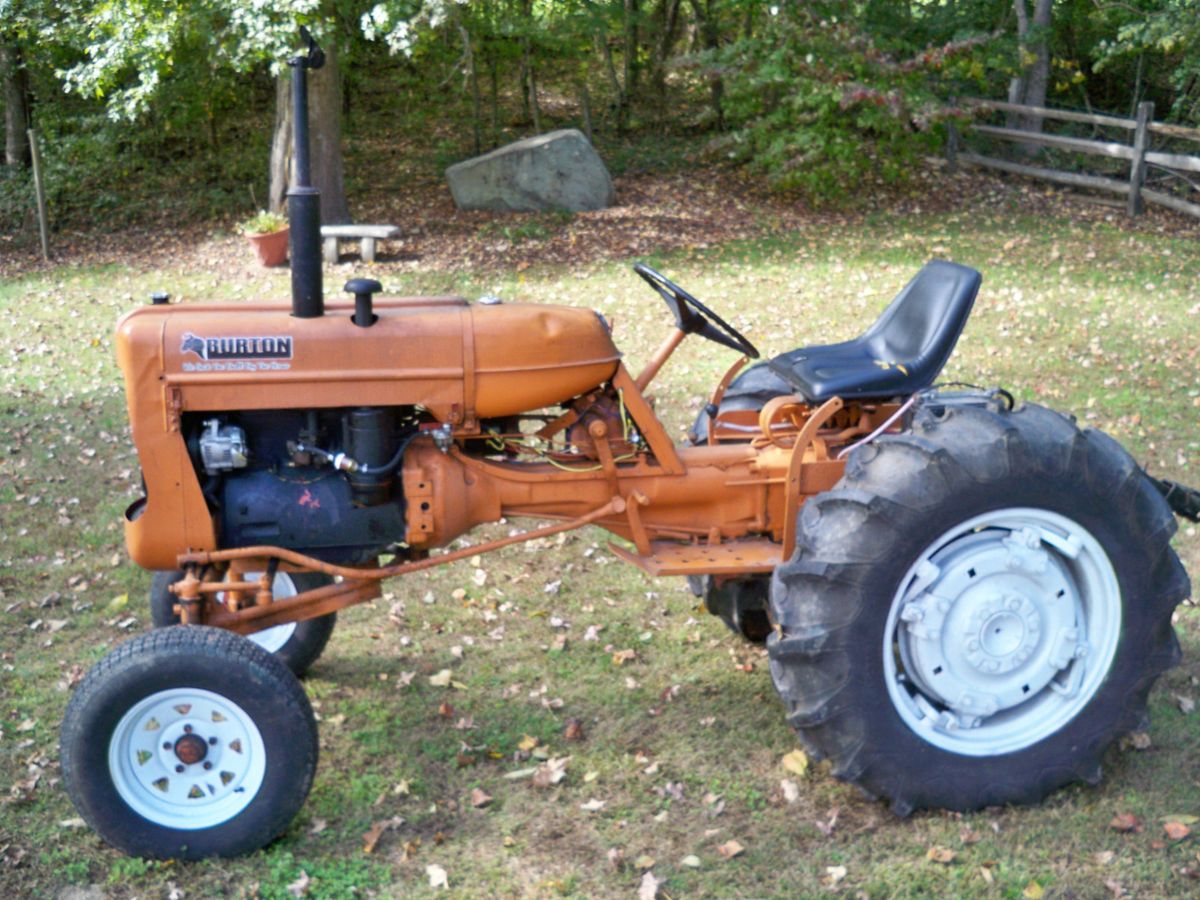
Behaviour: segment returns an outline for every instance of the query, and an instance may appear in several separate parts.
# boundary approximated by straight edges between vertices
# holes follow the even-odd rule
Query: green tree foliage
[[[750,164],[776,185],[824,202],[859,195],[861,186],[902,181],[916,159],[938,147],[947,97],[968,94],[1004,99],[1044,46],[1048,62],[1046,104],[1129,114],[1139,100],[1154,100],[1158,114],[1193,124],[1200,116],[1200,0],[1054,0],[1048,25],[1035,27],[1019,39],[1018,13],[1036,8],[1033,0],[257,0],[0,0],[0,95],[28,100],[12,121],[34,120],[54,150],[47,162],[53,199],[107,209],[128,207],[114,183],[145,184],[168,170],[206,184],[214,210],[233,201],[236,214],[265,203],[246,186],[260,183],[268,151],[264,119],[275,99],[271,76],[296,43],[296,25],[305,22],[336,48],[351,133],[359,104],[395,121],[416,121],[413,107],[427,108],[426,119],[460,126],[439,130],[435,156],[439,165],[536,131],[571,124],[589,128],[619,156],[656,142],[709,150],[716,158]],[[23,204],[25,177],[14,164],[0,182],[0,208],[7,193]]]
[[[1095,50],[1098,69],[1128,68],[1132,62],[1135,73],[1135,90],[1141,88],[1170,98],[1170,107],[1160,103],[1160,111],[1169,109],[1176,118],[1193,123],[1200,120],[1200,0],[1137,0],[1133,2],[1099,4],[1106,35],[1098,40]]]
[[[203,96],[214,81],[231,72],[245,72],[266,62],[277,68],[296,41],[296,24],[313,21],[319,11],[320,0],[105,0],[90,4],[79,4],[67,27],[83,58],[58,72],[67,91],[102,99],[110,118],[132,120],[146,112],[152,100],[168,85],[176,95]]]
[[[876,20],[868,17],[874,6],[834,0],[830,2],[768,5],[757,3],[731,4],[725,14],[764,13],[764,19],[754,33],[698,57],[707,67],[725,72],[727,111],[734,128],[721,146],[732,157],[751,160],[779,186],[798,189],[818,200],[840,199],[857,190],[865,177],[891,184],[903,180],[917,156],[929,150],[937,138],[933,126],[942,118],[948,84],[983,72],[974,54],[987,40],[982,34],[930,47],[917,43],[935,29],[911,21],[894,23],[895,10],[885,8]]]

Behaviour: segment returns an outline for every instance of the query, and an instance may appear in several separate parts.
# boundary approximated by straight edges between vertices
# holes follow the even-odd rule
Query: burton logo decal
[[[264,336],[236,336],[204,337],[188,332],[183,335],[180,348],[181,353],[192,353],[204,361],[251,360],[263,359],[268,360],[291,359],[293,354],[293,337],[286,335]]]

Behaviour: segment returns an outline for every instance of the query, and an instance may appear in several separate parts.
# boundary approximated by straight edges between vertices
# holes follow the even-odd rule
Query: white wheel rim
[[[1040,508],[1009,508],[977,516],[949,530],[926,548],[902,579],[890,609],[882,648],[889,699],[905,724],[929,744],[967,756],[995,756],[1024,749],[1060,730],[1084,709],[1104,681],[1115,655],[1121,628],[1121,596],[1116,574],[1105,550],[1087,529],[1065,516]]]
[[[137,703],[119,721],[109,744],[108,761],[110,774],[117,793],[135,812],[155,824],[183,831],[215,827],[235,817],[253,801],[262,785],[266,768],[265,744],[253,720],[238,704],[218,694],[198,688],[177,688],[156,692]]]
[[[278,653],[292,637],[297,627],[298,622],[288,622],[245,635],[248,639],[273,654]],[[292,579],[288,573],[279,572],[275,576],[272,587],[274,599],[283,599],[294,596],[298,593]],[[251,582],[255,581],[264,573],[258,572],[246,572],[241,575],[242,581]],[[217,592],[217,601],[224,601],[224,592]]]

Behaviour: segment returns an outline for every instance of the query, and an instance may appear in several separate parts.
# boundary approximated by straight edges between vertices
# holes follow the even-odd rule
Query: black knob
[[[372,311],[372,294],[382,291],[382,285],[375,279],[358,278],[348,281],[344,287],[345,291],[351,293],[355,296],[355,313],[351,320],[360,327],[368,327],[376,321],[376,317]]]
[[[170,296],[167,292],[159,291],[151,293],[151,303],[154,305],[164,305],[169,303]]]

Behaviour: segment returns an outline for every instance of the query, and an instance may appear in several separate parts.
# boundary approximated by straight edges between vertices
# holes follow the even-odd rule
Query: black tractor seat
[[[932,385],[948,359],[967,320],[982,280],[980,273],[968,267],[938,260],[928,262],[894,299],[867,332],[856,339],[837,344],[802,347],[769,360],[768,369],[809,402],[821,403],[835,396],[846,398],[884,398],[912,394]]]

